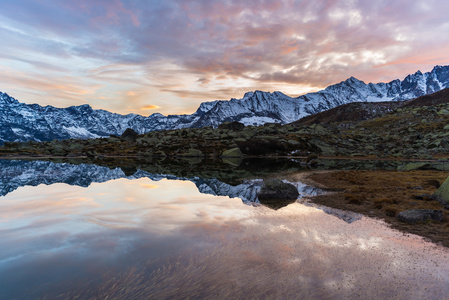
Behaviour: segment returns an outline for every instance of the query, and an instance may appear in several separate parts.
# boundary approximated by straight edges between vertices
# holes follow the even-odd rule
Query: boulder
[[[418,222],[424,222],[430,220],[440,221],[440,223],[443,219],[443,213],[441,210],[425,209],[414,209],[410,210],[404,211],[398,213],[397,217],[399,221],[405,222],[410,224],[414,224]]]
[[[218,129],[226,129],[234,131],[241,131],[244,129],[245,125],[239,122],[235,121],[233,122],[225,122],[219,125],[218,124]]]
[[[224,151],[221,156],[224,157],[243,157],[243,153],[241,152],[240,148],[236,147],[237,148],[234,148],[227,150]]]
[[[127,128],[120,137],[121,137],[121,139],[128,141],[135,141],[138,135],[139,134],[132,129],[131,128]]]
[[[293,184],[285,183],[278,179],[270,179],[265,181],[258,195],[258,199],[260,203],[274,209],[278,209],[296,201],[299,195],[297,188]]]
[[[291,184],[284,182],[278,179],[271,179],[264,181],[264,184],[261,189],[258,195],[259,200],[268,199],[294,199],[296,200],[299,195],[297,188]]]

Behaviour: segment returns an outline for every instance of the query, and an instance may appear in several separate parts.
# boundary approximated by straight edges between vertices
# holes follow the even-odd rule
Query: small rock
[[[423,200],[427,201],[431,199],[430,198],[431,196],[427,194],[422,194],[418,195],[414,195],[414,198],[418,200]]]
[[[424,222],[430,220],[440,221],[440,223],[443,219],[443,213],[441,210],[423,209],[413,209],[411,210],[403,211],[398,214],[397,216],[398,220],[411,224],[414,224],[418,222]]]

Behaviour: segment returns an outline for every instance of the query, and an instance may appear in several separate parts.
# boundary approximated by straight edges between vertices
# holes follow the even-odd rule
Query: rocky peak
[[[0,104],[8,104],[17,103],[19,102],[15,99],[11,97],[6,93],[4,93],[0,92]]]
[[[231,122],[236,121],[246,125],[262,125],[266,123],[290,123],[308,115],[315,114],[347,103],[409,100],[449,87],[449,66],[435,66],[432,71],[424,74],[420,71],[408,76],[402,81],[398,79],[387,83],[373,83],[367,84],[353,77],[320,91],[292,98],[278,91],[271,93],[258,90],[245,93],[242,99],[220,100],[202,103],[196,112],[190,115],[171,115],[165,116],[157,113],[147,117],[136,115],[121,115],[102,110],[94,110],[88,104],[84,105],[62,109],[49,106],[45,107],[21,103],[4,93],[0,93],[0,105],[9,107],[0,111],[0,144],[4,141],[15,141],[65,139],[73,137],[80,138],[91,138],[115,135],[120,136],[128,127],[141,134],[151,131],[177,129],[182,128],[211,126],[215,127],[224,122]]]

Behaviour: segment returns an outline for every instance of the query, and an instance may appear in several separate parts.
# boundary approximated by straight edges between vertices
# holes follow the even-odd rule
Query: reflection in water
[[[95,183],[92,168],[85,173],[70,177],[73,182],[89,182],[89,188],[56,183],[51,185],[25,186],[0,198],[0,274],[8,274],[0,277],[0,299],[33,299],[45,296],[52,299],[61,294],[68,298],[106,297],[167,299],[178,298],[252,298],[363,299],[382,298],[415,299],[444,298],[449,291],[449,254],[447,250],[426,242],[415,236],[407,236],[388,228],[381,222],[366,218],[350,224],[313,207],[296,203],[275,211],[263,206],[241,205],[241,199],[210,195],[223,191],[221,184],[198,178],[188,181],[136,175],[137,179],[120,175],[120,170],[108,170],[116,173],[118,179]],[[32,174],[16,170],[16,179],[30,180]],[[66,170],[60,165],[60,179],[69,174],[70,164]],[[40,174],[48,180],[52,171],[43,168]],[[254,180],[245,184],[259,186],[260,181]],[[236,190],[228,187],[227,195]],[[203,189],[210,194],[198,193]]]
[[[128,176],[124,170],[118,167],[111,169],[107,167],[89,164],[81,164],[55,163],[47,161],[28,161],[0,160],[0,196],[4,196],[20,187],[27,186],[37,186],[41,184],[51,185],[57,183],[65,183],[71,185],[86,187],[95,182],[100,183],[121,178],[133,179],[148,178],[154,181],[158,181],[163,179],[191,181],[196,185],[200,193],[218,196],[227,196],[231,198],[240,198],[245,204],[256,206],[261,204],[257,197],[263,185],[263,180],[258,179],[244,180],[241,184],[233,185],[223,182],[215,178],[188,177],[179,177],[169,174],[154,174],[133,167],[128,169],[133,169]],[[354,213],[342,211],[305,202],[308,205],[313,205],[329,214],[334,215],[345,221],[350,223],[360,219],[360,215]],[[313,196],[323,192],[321,190],[313,186],[308,186],[300,182],[291,182],[285,181],[296,186],[300,195],[298,199]],[[271,203],[261,203],[272,209],[278,209],[296,201],[282,201],[278,200],[276,204]]]
[[[76,165],[65,163],[55,163],[47,161],[26,161],[0,160],[0,195],[4,196],[20,187],[27,186],[37,186],[41,184],[51,185],[57,183],[65,183],[71,185],[86,187],[95,182],[99,183],[122,178],[132,179],[149,178],[154,181],[158,181],[162,179],[177,180],[186,180],[194,182],[201,193],[219,196],[227,196],[231,198],[239,198],[245,203],[250,205],[255,203],[259,203],[258,194],[263,184],[263,180],[244,180],[243,183],[236,185],[231,185],[214,178],[208,179],[197,177],[178,177],[174,175],[166,174],[155,174],[136,169],[130,175],[126,175],[124,171],[120,168],[116,168],[112,169],[105,167],[89,164],[82,164]],[[292,183],[295,185],[302,196],[309,196],[317,193],[318,189],[299,183]]]

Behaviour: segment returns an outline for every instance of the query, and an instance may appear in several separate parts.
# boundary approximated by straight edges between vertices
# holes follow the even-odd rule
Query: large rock
[[[449,176],[444,182],[435,192],[432,196],[431,198],[438,201],[446,207],[444,208],[449,208]]]
[[[264,199],[294,199],[296,200],[299,195],[297,188],[293,185],[288,183],[284,183],[284,182],[278,179],[271,179],[264,181],[264,184],[261,189],[258,195],[259,200]]]
[[[441,210],[423,209],[413,209],[411,210],[403,211],[398,214],[397,216],[398,220],[411,224],[414,224],[418,222],[424,222],[430,220],[440,221],[440,223],[443,219],[443,213]]]
[[[244,129],[245,125],[239,122],[235,121],[233,122],[225,122],[219,125],[218,124],[218,129],[226,129],[234,131],[241,131]]]
[[[139,134],[132,129],[131,128],[127,128],[120,137],[124,140],[129,141],[135,141],[138,135]]]
[[[265,181],[258,195],[258,198],[261,203],[276,209],[286,205],[293,202],[298,198],[299,194],[297,188],[291,184],[285,183],[278,179],[270,179]]]

